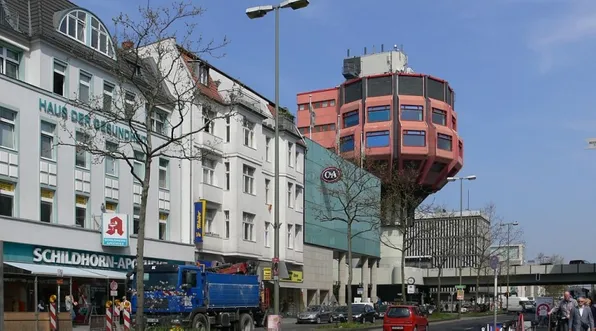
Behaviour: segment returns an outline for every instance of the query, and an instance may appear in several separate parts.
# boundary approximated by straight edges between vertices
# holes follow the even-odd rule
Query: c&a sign
[[[194,203],[194,244],[202,243],[203,241],[205,222],[206,204],[206,200],[201,200]]]

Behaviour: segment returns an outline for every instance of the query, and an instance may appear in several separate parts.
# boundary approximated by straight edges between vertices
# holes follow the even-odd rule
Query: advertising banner
[[[194,244],[202,243],[203,241],[205,221],[206,205],[206,200],[201,200],[194,203],[194,217],[195,221],[194,232]]]

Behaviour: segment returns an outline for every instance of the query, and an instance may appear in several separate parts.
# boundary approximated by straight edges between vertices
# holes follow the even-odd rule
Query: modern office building
[[[84,296],[100,309],[107,298],[105,283],[113,279],[121,282],[134,263],[142,187],[130,171],[140,176],[145,163],[144,152],[135,138],[157,144],[164,142],[177,112],[189,112],[190,123],[206,126],[203,131],[193,135],[191,148],[210,149],[202,160],[192,162],[165,156],[152,159],[150,188],[147,206],[145,256],[149,263],[187,263],[200,259],[232,262],[240,260],[271,261],[273,254],[273,164],[272,103],[249,88],[189,54],[185,56],[194,63],[186,68],[188,76],[197,78],[200,97],[187,109],[178,109],[169,85],[157,85],[161,63],[148,56],[134,64],[127,61],[127,44],[115,45],[109,31],[94,13],[66,0],[32,0],[24,2],[5,0],[0,7],[0,90],[3,97],[0,103],[0,241],[3,245],[2,264],[6,279],[4,302],[18,302],[20,311],[36,311],[33,292],[45,301],[61,286],[63,295],[72,290],[75,297]],[[281,139],[281,185],[287,199],[282,199],[282,256],[291,274],[290,287],[300,287],[302,282],[303,245],[304,145],[292,121],[283,121]],[[108,123],[101,113],[123,109],[143,120],[145,107],[139,87],[160,88],[164,103],[151,121],[151,132],[119,122]],[[129,159],[99,158],[74,146],[89,132],[110,150],[117,146]],[[193,203],[203,200],[206,204],[204,235],[201,244],[195,244]],[[117,65],[132,65],[127,70],[135,71],[134,82],[113,76]],[[244,99],[232,102],[228,92],[233,87]],[[228,122],[216,114],[233,114]],[[293,289],[281,295],[294,295]],[[102,105],[93,109],[96,100]],[[40,278],[60,278],[47,281]]]
[[[363,56],[348,56],[343,61],[343,81],[340,86],[298,93],[297,98],[297,123],[302,134],[347,158],[358,158],[364,156],[368,159],[386,163],[392,171],[409,170],[418,176],[417,180],[423,188],[419,193],[421,202],[429,194],[440,190],[447,182],[447,177],[456,175],[463,165],[464,143],[458,133],[458,118],[455,109],[455,92],[448,82],[429,74],[415,73],[408,65],[408,56],[396,46],[392,50],[368,53],[366,47]],[[381,246],[380,274],[388,276],[379,280],[379,284],[400,284],[401,236],[394,226],[389,225],[382,228],[383,236],[392,242],[395,247]],[[413,219],[416,205],[406,206],[408,217]]]
[[[346,304],[347,262],[348,243],[347,236],[348,225],[344,220],[348,216],[342,213],[341,202],[346,203],[349,196],[341,194],[341,189],[333,186],[351,182],[348,175],[355,166],[347,161],[343,161],[334,153],[310,139],[305,139],[307,144],[305,180],[306,186],[305,204],[304,273],[304,286],[307,290],[305,303],[310,305],[337,302],[341,305]],[[352,239],[353,271],[352,291],[354,298],[358,297],[365,301],[370,300],[375,303],[377,296],[378,262],[380,255],[380,238],[376,228],[370,229],[378,221],[372,216],[369,221],[352,222],[352,233],[357,235]],[[360,199],[374,199],[377,195],[380,202],[380,180],[369,173],[372,188],[361,192]],[[339,183],[328,183],[323,179],[325,170],[331,167],[340,169],[340,164],[344,174]],[[326,189],[333,190],[338,194],[326,194]],[[333,219],[337,215],[338,220]],[[358,206],[363,207],[361,202]]]

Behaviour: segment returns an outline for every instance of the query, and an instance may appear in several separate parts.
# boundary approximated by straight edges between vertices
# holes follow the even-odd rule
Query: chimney
[[[127,41],[122,42],[121,46],[123,50],[129,50],[133,48],[134,44],[132,41],[129,40]]]

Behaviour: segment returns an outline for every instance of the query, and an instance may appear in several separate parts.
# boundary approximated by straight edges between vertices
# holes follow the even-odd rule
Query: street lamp
[[[269,5],[253,7],[246,9],[246,15],[251,19],[255,19],[263,17],[271,11],[275,11],[275,139],[274,182],[274,189],[275,193],[274,204],[275,209],[274,214],[274,264],[279,263],[280,249],[280,214],[279,195],[280,191],[279,174],[280,163],[279,154],[279,94],[280,87],[279,58],[279,10],[285,8],[290,8],[294,10],[300,9],[309,5],[309,0],[287,0],[277,5]],[[279,297],[279,283],[278,266],[274,266],[273,270],[278,270],[274,275],[274,314],[279,315],[280,306]]]
[[[465,181],[469,181],[476,180],[476,175],[468,175],[470,176],[458,177],[449,177],[448,176],[447,181],[451,182],[460,181],[460,223],[463,218],[463,182]],[[459,282],[460,288],[462,285],[462,264],[460,264],[459,269]],[[458,318],[462,319],[461,318],[461,307],[463,302],[459,302],[461,303],[458,306]]]
[[[508,312],[508,305],[510,293],[509,283],[510,265],[510,237],[511,227],[513,226],[517,226],[520,224],[517,222],[509,222],[507,223],[501,223],[500,226],[506,226],[507,228],[507,257],[506,261],[507,265],[506,284],[506,291],[507,295],[506,299],[506,308]]]

